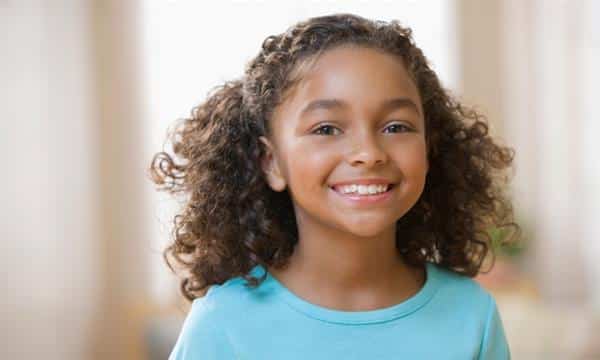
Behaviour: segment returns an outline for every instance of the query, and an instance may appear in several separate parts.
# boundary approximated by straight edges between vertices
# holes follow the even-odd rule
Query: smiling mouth
[[[397,184],[388,184],[386,190],[382,192],[370,193],[359,193],[358,190],[357,190],[353,192],[345,192],[345,193],[339,190],[332,186],[329,186],[330,189],[343,196],[354,197],[371,197],[380,196],[380,195],[389,193],[396,185]]]

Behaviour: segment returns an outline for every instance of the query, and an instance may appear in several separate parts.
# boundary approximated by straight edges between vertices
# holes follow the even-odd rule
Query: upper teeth
[[[362,185],[352,184],[350,185],[345,185],[337,187],[341,193],[352,193],[356,192],[360,194],[372,194],[385,192],[388,188],[388,184],[377,185],[373,184],[369,185]]]

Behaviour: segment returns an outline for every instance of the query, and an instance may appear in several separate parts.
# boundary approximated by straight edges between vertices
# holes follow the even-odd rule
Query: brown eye
[[[411,132],[412,130],[411,128],[403,124],[393,124],[387,127],[388,128],[393,128],[397,130],[395,131],[391,131],[395,133],[400,132]]]
[[[313,131],[313,134],[322,135],[331,135],[331,129],[338,129],[330,125],[322,125]]]

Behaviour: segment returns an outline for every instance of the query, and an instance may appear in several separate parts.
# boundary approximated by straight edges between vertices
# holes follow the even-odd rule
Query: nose
[[[352,166],[359,166],[372,167],[387,162],[387,154],[378,142],[378,140],[373,138],[371,134],[367,134],[358,137],[353,144],[353,150],[349,156],[349,161]]]

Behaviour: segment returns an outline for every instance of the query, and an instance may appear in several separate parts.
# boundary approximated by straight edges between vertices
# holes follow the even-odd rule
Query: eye
[[[313,131],[313,134],[322,135],[330,135],[330,129],[338,129],[333,126],[329,125],[324,125],[320,126]]]
[[[413,131],[411,128],[403,124],[399,123],[395,123],[387,127],[387,129],[392,128],[398,129],[396,130],[398,131],[393,131],[394,133],[399,132],[409,132]]]

